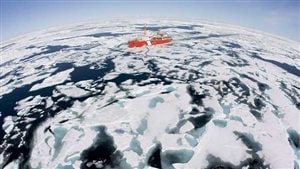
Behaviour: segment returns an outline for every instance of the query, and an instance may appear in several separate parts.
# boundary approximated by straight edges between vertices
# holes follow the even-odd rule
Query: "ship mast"
[[[145,23],[144,28],[144,35],[148,34],[147,33],[147,28]]]

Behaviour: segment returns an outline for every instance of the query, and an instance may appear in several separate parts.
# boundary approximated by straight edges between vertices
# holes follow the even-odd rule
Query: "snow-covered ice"
[[[0,79],[0,144],[0,168],[47,168],[60,169],[93,168],[137,169],[156,168],[170,169],[179,168],[191,169],[214,168],[299,168],[300,160],[300,101],[299,62],[300,58],[299,43],[284,39],[265,33],[235,26],[207,22],[168,20],[145,20],[127,21],[117,20],[98,23],[87,23],[49,29],[25,35],[1,44]],[[166,32],[174,38],[171,44],[141,48],[128,49],[127,41],[142,33],[144,24],[148,25],[149,30]]]

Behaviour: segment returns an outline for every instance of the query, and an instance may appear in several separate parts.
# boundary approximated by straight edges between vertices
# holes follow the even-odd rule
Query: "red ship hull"
[[[128,42],[128,47],[130,48],[139,47],[148,46],[155,45],[164,44],[168,43],[172,41],[172,38],[152,38],[152,39],[147,41],[145,40],[133,40]]]

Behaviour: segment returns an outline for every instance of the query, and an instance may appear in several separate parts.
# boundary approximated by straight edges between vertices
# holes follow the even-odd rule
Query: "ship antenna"
[[[145,23],[144,28],[144,34],[145,36],[147,32],[147,28]]]

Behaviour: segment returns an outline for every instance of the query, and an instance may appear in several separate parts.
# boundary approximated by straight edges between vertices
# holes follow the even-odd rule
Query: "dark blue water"
[[[252,151],[257,152],[262,150],[262,146],[259,142],[255,141],[253,135],[248,133],[244,133],[236,131],[234,133],[247,147],[249,149]]]
[[[258,59],[271,63],[292,74],[297,75],[295,76],[300,77],[300,70],[295,67],[297,66],[293,66],[283,62],[279,62],[274,60],[268,59],[266,59],[260,56],[256,53],[252,53],[252,57]]]
[[[233,36],[235,34],[219,34],[221,35],[215,34],[208,34],[210,35],[205,35],[197,36],[189,38],[188,37],[189,41],[191,39],[195,40],[199,40],[213,38],[225,37],[229,36]]]
[[[252,153],[250,158],[245,159],[247,160],[242,161],[238,164],[233,164],[222,160],[221,158],[213,156],[214,155],[209,154],[206,158],[209,164],[208,165],[205,169],[239,169],[243,168],[254,169],[263,169],[270,168],[270,165],[266,163],[264,159],[260,157],[256,154]]]
[[[269,85],[268,85],[264,83],[260,82],[257,80],[245,74],[239,74],[242,78],[246,78],[254,82],[256,82],[258,87],[260,91],[264,92],[266,90],[270,89]]]
[[[231,42],[223,41],[224,46],[231,48],[241,48],[241,46],[239,44]]]
[[[288,96],[288,100],[289,99],[293,102],[296,107],[296,108],[300,110],[300,102],[298,98],[300,97],[296,95],[299,95],[297,94],[299,90],[299,88],[293,85],[292,84],[290,90],[287,85],[287,84],[282,81],[280,83],[280,89]]]
[[[289,136],[288,140],[291,146],[295,148],[299,151],[300,149],[300,132],[299,134],[296,130],[289,128],[287,131]]]
[[[108,82],[114,82],[118,87],[122,82],[126,82],[125,81],[129,80],[129,79],[134,81],[134,83],[144,81],[142,80],[146,80],[150,78],[150,73],[136,73],[132,74],[122,73],[120,74],[116,77],[112,79],[107,81]]]
[[[80,166],[81,169],[93,169],[98,168],[95,164],[89,165],[86,164],[91,163],[94,161],[104,162],[103,163],[103,167],[100,168],[107,168],[105,167],[112,168],[120,168],[120,161],[123,157],[122,153],[116,149],[114,142],[113,137],[107,134],[106,131],[106,127],[102,126],[100,126],[95,128],[95,129],[98,133],[96,137],[93,142],[92,146],[82,151],[80,158],[82,162]]]
[[[0,47],[0,50],[4,50],[10,47],[11,47],[17,43],[10,43],[10,44]]]
[[[27,161],[30,156],[31,143],[34,132],[39,125],[50,117],[54,117],[58,112],[72,107],[75,101],[83,101],[90,97],[92,97],[101,94],[108,82],[113,82],[117,85],[119,85],[123,82],[130,79],[135,83],[141,82],[150,78],[157,78],[157,80],[139,85],[157,84],[162,83],[166,85],[173,83],[164,76],[158,74],[159,70],[153,62],[152,67],[153,73],[148,73],[144,72],[131,74],[121,73],[116,78],[109,80],[103,80],[104,76],[115,69],[115,65],[112,58],[107,58],[101,65],[101,69],[92,69],[89,67],[95,67],[94,64],[76,67],[71,63],[59,63],[55,65],[56,70],[49,76],[52,76],[62,71],[72,68],[75,68],[70,74],[70,79],[60,85],[64,85],[71,82],[74,83],[86,80],[92,80],[92,83],[98,83],[94,86],[100,86],[98,92],[79,98],[66,98],[62,95],[58,96],[52,96],[56,86],[51,86],[33,91],[28,91],[36,84],[41,83],[44,79],[35,82],[15,89],[11,92],[4,95],[0,100],[0,111],[2,112],[2,116],[0,120],[0,124],[2,127],[3,119],[7,116],[17,116],[18,123],[15,123],[15,127],[19,129],[23,133],[23,137],[12,139],[11,136],[15,133],[12,131],[5,140],[6,144],[12,144],[10,148],[5,150],[6,158],[4,162],[4,166],[8,164],[12,161],[18,158],[20,159],[20,168],[21,168],[27,165]],[[46,102],[44,99],[41,104],[32,107],[28,114],[24,117],[19,117],[16,110],[14,109],[17,105],[17,102],[25,98],[32,96],[36,96],[39,95],[46,98],[49,97],[54,101],[54,105],[46,109]],[[28,117],[35,119],[29,123],[32,125],[27,129],[27,125],[26,118],[30,118]],[[4,132],[1,127],[0,132],[0,140],[3,140]],[[44,130],[46,132],[51,131],[51,126]],[[18,145],[23,139],[25,144]],[[70,119],[63,119],[62,124]],[[54,48],[55,51],[63,48]],[[42,69],[43,65],[38,68]],[[113,104],[113,102],[107,104]]]
[[[33,91],[29,91],[34,85],[43,81],[42,79],[38,81],[15,89],[11,92],[4,95],[0,100],[0,110],[2,114],[0,121],[0,125],[2,126],[3,120],[6,116],[16,116],[18,117],[18,122],[14,124],[23,134],[22,138],[17,138],[13,139],[10,136],[14,134],[14,131],[8,134],[8,138],[5,140],[7,144],[11,144],[12,146],[5,150],[6,157],[4,161],[4,166],[8,164],[12,161],[18,158],[20,159],[20,168],[26,168],[28,160],[30,156],[31,142],[33,137],[33,133],[40,124],[47,119],[54,116],[59,112],[68,108],[71,107],[76,100],[83,101],[89,97],[94,96],[92,95],[87,96],[80,98],[71,98],[65,99],[58,101],[62,96],[56,97],[52,97],[53,91],[55,90],[55,86],[51,86],[40,89]],[[57,64],[57,69],[52,75],[73,67],[74,71],[70,75],[72,79],[63,83],[64,84],[71,82],[75,83],[84,80],[95,80],[102,78],[106,74],[114,69],[114,63],[110,57],[104,61],[104,68],[100,69],[90,69],[91,65],[88,65],[80,67],[75,67],[70,63],[65,63]],[[36,96],[38,95],[45,97],[50,97],[55,103],[52,107],[46,108],[45,100],[43,100],[42,104],[34,106],[25,117],[19,117],[17,116],[17,112],[14,108],[16,107],[16,103],[21,100],[30,96]],[[28,128],[26,128],[26,118],[35,118],[31,123],[30,121],[31,126]],[[0,140],[2,140],[5,133],[1,127],[0,132]],[[24,140],[23,144],[20,144],[21,140]],[[98,92],[93,95],[99,94]],[[0,149],[2,153],[3,150]]]
[[[97,38],[102,37],[106,37],[111,36],[116,37],[124,35],[130,34],[132,33],[117,33],[105,32],[102,32],[98,33],[90,34],[79,36],[75,36],[63,38],[55,39],[55,41],[67,40],[81,37],[93,37]]]
[[[31,55],[20,60],[20,62],[28,61],[30,59],[34,58],[36,56],[48,54],[52,53],[57,52],[64,49],[71,47],[67,45],[57,45],[53,46],[49,45],[50,46],[47,46],[41,49],[44,51],[37,53],[35,53]]]
[[[129,34],[131,33],[116,33],[106,32],[102,32],[100,33],[91,34],[87,35],[83,35],[85,36],[98,38],[101,37],[114,36],[115,37]]]
[[[195,117],[191,117],[188,119],[193,125],[195,130],[196,129],[203,127],[212,119],[212,115],[210,114],[205,114]]]
[[[238,164],[234,164],[224,161],[220,158],[212,155],[208,155],[206,159],[209,163],[206,169],[238,169],[242,168],[259,169],[270,168],[270,165],[266,162],[264,158],[260,156],[256,153],[262,150],[262,146],[259,142],[255,141],[253,136],[251,134],[239,132],[235,131],[234,133],[237,137],[237,139],[241,139],[242,143],[249,149],[246,151],[250,156],[250,157],[242,161]]]
[[[200,27],[200,28],[204,26],[198,25],[183,25],[181,26],[147,26],[147,30],[153,31],[156,32],[163,29],[175,28],[180,29],[188,30],[192,30],[196,27]],[[142,26],[135,27],[141,30],[144,30],[144,26],[140,25]]]
[[[147,164],[152,167],[156,168],[160,168],[162,167],[161,164],[161,155],[162,145],[159,143],[158,142],[152,150],[149,150],[152,152],[149,152],[149,158],[147,160]]]

